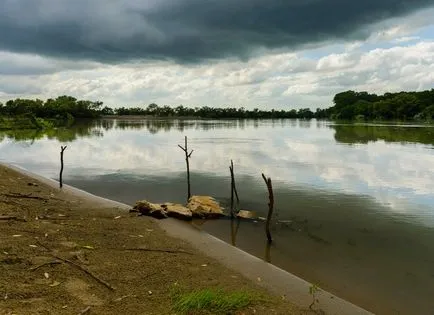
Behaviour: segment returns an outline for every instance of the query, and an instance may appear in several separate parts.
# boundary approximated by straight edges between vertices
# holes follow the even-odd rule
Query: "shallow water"
[[[234,160],[237,185],[241,200],[241,208],[256,211],[264,217],[267,209],[267,191],[260,173],[272,177],[275,194],[277,219],[286,223],[273,224],[274,244],[266,247],[264,228],[261,222],[233,222],[226,220],[195,222],[208,232],[247,251],[267,260],[369,310],[382,314],[434,314],[434,170],[434,127],[427,126],[333,124],[329,122],[287,120],[265,121],[241,120],[214,121],[206,120],[105,120],[87,123],[67,130],[52,131],[48,134],[32,131],[0,132],[0,160],[11,162],[48,177],[58,178],[60,144],[66,144],[64,181],[95,194],[131,204],[138,199],[184,202],[186,195],[184,154],[177,146],[188,136],[190,148],[194,150],[190,164],[193,194],[213,195],[227,207],[230,194],[229,163]]]

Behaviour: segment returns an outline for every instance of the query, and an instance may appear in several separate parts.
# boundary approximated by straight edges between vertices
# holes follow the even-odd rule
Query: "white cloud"
[[[67,70],[75,69],[78,70],[95,68],[98,64],[97,62],[82,61],[62,60],[50,58],[32,54],[18,54],[4,51],[0,51],[0,76],[11,76],[15,75],[18,76],[22,75],[26,76],[33,75],[39,75],[50,74]]]
[[[403,36],[405,37],[400,37],[393,40],[393,42],[398,43],[404,43],[412,41],[420,40],[421,38],[418,36]]]
[[[296,107],[317,106],[329,106],[334,93],[348,89],[363,90],[380,93],[410,89],[428,89],[434,86],[434,41],[421,41],[411,45],[375,49],[365,52],[357,50],[331,54],[317,60],[293,53],[259,57],[246,63],[223,61],[218,63],[190,67],[162,62],[131,65],[96,65],[90,70],[65,70],[50,74],[28,76],[20,75],[0,76],[0,92],[4,94],[3,99],[23,96],[44,98],[67,94],[82,98],[99,99],[112,106],[146,104],[152,102],[163,104],[176,105],[181,103],[194,106],[199,105],[225,106],[229,105],[250,107],[259,106],[272,106],[279,107],[289,104]]]
[[[434,9],[429,9],[402,20],[398,18],[381,24],[381,31],[374,32],[366,42],[358,41],[338,46],[323,47],[327,55],[315,56],[317,50],[265,55],[243,62],[236,60],[225,60],[196,65],[181,65],[168,62],[138,62],[113,65],[55,59],[34,55],[0,52],[0,101],[18,97],[37,97],[43,99],[65,94],[81,98],[104,101],[108,106],[137,106],[155,102],[159,104],[198,106],[202,105],[215,106],[273,107],[277,108],[326,107],[331,105],[334,94],[348,89],[382,93],[390,91],[431,89],[434,85],[434,41],[416,36],[415,32],[421,28],[432,23],[429,17]],[[379,43],[389,43],[379,48]]]
[[[425,27],[429,26],[433,24],[432,19],[434,15],[434,8],[428,8],[417,12],[405,18],[398,18],[390,19],[372,26],[371,28],[374,30],[371,35],[367,40],[367,42],[395,41],[400,39],[409,39],[416,36],[411,35]]]

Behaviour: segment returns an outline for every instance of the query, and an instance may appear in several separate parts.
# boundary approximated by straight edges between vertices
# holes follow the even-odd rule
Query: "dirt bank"
[[[308,314],[309,312],[296,307],[280,296],[273,296],[254,283],[193,248],[187,243],[168,236],[152,218],[137,216],[116,208],[108,208],[60,191],[0,165],[0,314],[79,314],[86,309],[86,314],[174,314],[171,292],[176,284],[186,290],[205,288],[220,288],[228,291],[246,290],[262,297],[238,313],[247,314]]]

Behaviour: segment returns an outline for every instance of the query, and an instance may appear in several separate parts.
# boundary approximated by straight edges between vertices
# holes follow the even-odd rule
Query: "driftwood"
[[[23,218],[19,218],[15,216],[0,216],[0,221],[20,221],[25,222],[27,221]]]
[[[94,279],[101,284],[105,286],[109,289],[113,291],[116,289],[108,283],[104,280],[100,278],[92,272],[79,264],[76,263],[68,259],[64,258],[61,257],[53,253],[53,251],[48,247],[44,244],[38,240],[37,243],[48,251],[49,251],[51,256],[78,269],[82,271]]]
[[[36,266],[29,269],[29,270],[34,271],[35,271],[42,267],[49,265],[61,264],[62,262],[63,261],[55,260],[53,261],[47,262]]]
[[[86,314],[90,312],[91,308],[92,307],[88,306],[86,308],[81,311],[78,315],[82,315]]]
[[[61,163],[61,167],[59,177],[59,184],[61,189],[63,186],[63,180],[62,175],[63,177],[64,160],[63,159],[65,149],[66,151],[67,146],[61,146],[60,159]]]
[[[17,217],[15,216],[0,216],[0,220],[6,220],[4,221],[9,220],[17,220]]]
[[[233,162],[231,159],[231,164],[229,168],[231,176],[231,215],[232,219],[235,215],[234,206],[234,194],[235,194],[237,201],[237,209],[239,212],[239,198],[238,193],[236,187],[234,173],[234,169]]]
[[[272,217],[274,206],[274,196],[273,191],[271,178],[267,179],[263,173],[262,172],[262,176],[267,186],[269,197],[269,201],[268,206],[269,208],[267,216],[266,225],[266,235],[269,243],[271,243],[272,239],[270,231],[270,224]]]
[[[192,253],[182,250],[173,250],[157,249],[139,248],[141,247],[137,248],[125,248],[121,250],[134,251],[139,251],[156,252],[169,253],[173,254],[176,253],[180,253],[184,254],[193,255]]]
[[[72,261],[58,256],[54,254],[51,254],[53,257],[58,259],[73,266],[82,271],[93,278],[98,282],[105,286],[109,289],[113,291],[115,290],[115,288],[109,284],[109,283],[95,275],[94,273],[82,266]]]
[[[183,150],[185,154],[185,158],[187,170],[187,180],[188,190],[187,197],[187,201],[190,199],[191,195],[190,175],[189,168],[189,160],[194,150],[191,150],[189,154],[188,149],[188,145],[187,136],[185,136],[185,144],[183,148],[181,145],[178,145],[179,148]]]
[[[50,199],[42,197],[36,196],[32,196],[31,193],[26,195],[25,194],[17,193],[11,193],[7,194],[2,194],[3,196],[11,198],[18,198],[27,199],[44,200],[48,200]]]

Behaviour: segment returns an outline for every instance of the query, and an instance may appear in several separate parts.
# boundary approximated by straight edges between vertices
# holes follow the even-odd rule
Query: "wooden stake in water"
[[[59,180],[60,188],[62,188],[63,184],[63,180],[62,178],[63,174],[64,162],[63,157],[65,149],[66,151],[67,146],[61,146],[60,159],[61,163],[61,167],[60,171]]]
[[[188,145],[187,136],[185,136],[185,144],[183,148],[181,145],[178,145],[178,147],[182,149],[185,153],[185,157],[187,170],[187,180],[188,190],[187,197],[187,201],[190,199],[191,195],[190,177],[189,168],[189,160],[194,150],[190,150],[192,151],[189,153],[188,152]]]
[[[233,162],[231,159],[231,164],[229,168],[230,169],[231,179],[231,215],[232,219],[235,215],[234,206],[234,193],[237,199],[237,209],[239,212],[239,200],[238,193],[236,188],[234,174],[234,169]]]
[[[262,176],[267,186],[268,191],[269,195],[269,201],[268,206],[269,208],[266,223],[266,235],[269,243],[271,243],[272,239],[270,231],[270,224],[272,217],[274,205],[274,196],[273,191],[271,178],[266,178],[264,174],[262,172]]]

